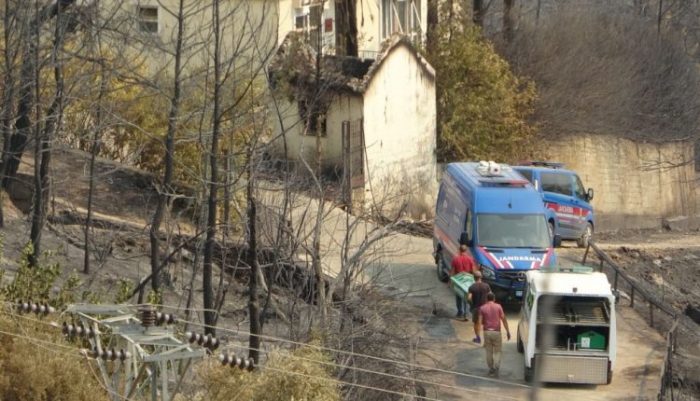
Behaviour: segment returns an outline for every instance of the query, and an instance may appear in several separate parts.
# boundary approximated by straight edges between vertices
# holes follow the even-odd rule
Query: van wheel
[[[437,277],[439,281],[444,283],[448,281],[449,277],[444,268],[444,262],[442,252],[440,249],[437,253],[436,267],[437,273]]]
[[[524,381],[527,383],[531,383],[533,382],[534,374],[534,370],[525,366],[524,371]]]
[[[548,226],[551,239],[552,238],[554,238],[555,234],[555,226],[554,221],[550,220],[549,222],[548,220]]]
[[[524,353],[524,347],[520,334],[519,330],[518,328],[516,344],[517,350],[520,353]]]
[[[611,384],[613,376],[613,372],[610,370],[609,369],[607,376],[607,383],[608,385]]]
[[[586,226],[586,227],[582,235],[577,241],[577,246],[580,248],[587,248],[593,235],[593,227],[591,223],[587,221]]]

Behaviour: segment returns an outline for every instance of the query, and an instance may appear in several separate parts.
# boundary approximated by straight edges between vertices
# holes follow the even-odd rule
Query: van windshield
[[[477,244],[484,247],[505,248],[546,248],[551,247],[551,240],[547,224],[543,215],[539,214],[477,214]]]

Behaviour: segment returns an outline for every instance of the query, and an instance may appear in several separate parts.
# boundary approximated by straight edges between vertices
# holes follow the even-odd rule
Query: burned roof
[[[330,89],[358,93],[363,93],[380,67],[385,58],[399,45],[406,45],[418,60],[420,65],[429,76],[434,78],[435,74],[434,70],[421,56],[407,37],[398,35],[385,42],[382,50],[376,59],[366,59],[357,57],[333,55],[323,55],[321,62],[321,83]],[[316,62],[317,52],[299,33],[293,32],[287,35],[278,49],[270,64],[269,68],[271,81],[282,78],[297,86],[303,84],[310,85],[316,82]]]

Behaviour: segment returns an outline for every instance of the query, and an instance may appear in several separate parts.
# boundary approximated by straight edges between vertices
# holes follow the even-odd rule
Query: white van
[[[537,373],[540,382],[551,382],[591,384],[607,384],[611,382],[616,356],[616,324],[615,309],[616,297],[605,274],[600,272],[595,272],[589,267],[568,267],[550,266],[527,272],[517,337],[518,352],[524,353],[525,381],[530,383]]]

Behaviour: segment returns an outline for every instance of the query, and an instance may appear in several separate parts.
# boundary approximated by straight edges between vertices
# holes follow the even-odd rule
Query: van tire
[[[527,383],[532,383],[534,378],[534,370],[525,366],[524,371],[524,381]]]
[[[445,283],[448,281],[449,277],[447,273],[445,273],[444,266],[444,261],[443,256],[441,248],[436,254],[436,265],[437,277],[439,281]]]
[[[524,353],[524,346],[520,335],[519,328],[517,332],[516,347],[518,352],[520,353]]]
[[[555,224],[553,220],[549,220],[548,222],[548,226],[550,233],[552,239],[553,239],[556,233],[555,230]]]
[[[592,239],[593,235],[593,227],[591,223],[587,221],[585,230],[584,231],[582,235],[577,241],[577,246],[580,248],[587,248],[591,239]]]
[[[613,372],[610,370],[609,369],[607,376],[607,383],[608,385],[611,384],[613,376]]]

